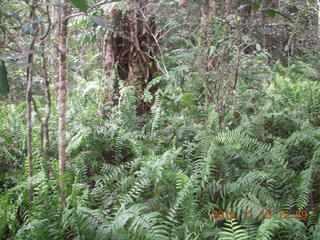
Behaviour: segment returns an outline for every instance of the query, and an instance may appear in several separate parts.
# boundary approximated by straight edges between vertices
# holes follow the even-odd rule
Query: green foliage
[[[64,206],[58,201],[57,180],[45,178],[39,160],[35,162],[36,175],[32,181],[35,187],[33,205],[29,208],[28,182],[25,178],[23,165],[16,169],[22,173],[21,178],[4,187],[0,199],[1,234],[7,239],[42,239],[48,236],[52,239],[76,238],[89,239],[205,239],[264,239],[312,239],[318,234],[316,228],[319,218],[318,208],[310,209],[311,195],[317,197],[317,182],[313,180],[319,173],[319,130],[305,118],[307,109],[297,107],[308,94],[307,88],[314,85],[278,76],[277,88],[265,86],[263,90],[265,94],[259,94],[251,101],[260,103],[255,108],[255,112],[244,115],[235,130],[219,130],[218,118],[212,111],[212,106],[198,106],[193,94],[169,87],[157,92],[151,113],[142,127],[136,114],[137,99],[132,87],[122,86],[119,104],[112,109],[108,119],[101,119],[98,113],[100,104],[95,100],[102,94],[78,78],[79,87],[73,89],[69,112],[68,165],[69,170],[66,202]],[[1,138],[6,144],[0,145],[5,150],[0,153],[8,166],[14,157],[24,159],[26,154],[12,151],[15,142],[24,147],[23,121],[19,107],[12,107],[8,119],[1,122]],[[261,213],[267,209],[282,211],[290,209],[293,218],[295,211],[309,210],[308,225],[298,219],[281,219],[279,214],[275,214],[269,219],[261,219]],[[236,211],[237,220],[211,219],[209,213],[215,210]],[[250,124],[252,119],[261,119],[255,123],[263,128],[257,130]],[[262,130],[273,136],[271,142],[262,137]],[[244,211],[252,214],[252,218],[244,217]],[[4,117],[7,110],[3,107],[0,112]],[[54,172],[58,171],[53,160]],[[278,100],[275,104],[271,104],[274,98]],[[39,143],[36,138],[34,143],[37,147]]]
[[[89,7],[86,0],[69,0],[73,5],[82,11],[85,12],[87,11]]]
[[[309,118],[310,122],[316,126],[320,126],[320,89],[317,85],[315,88],[311,88],[309,94],[308,99],[307,97],[306,111],[309,116]]]
[[[220,238],[219,236],[219,240],[240,240],[249,239],[249,236],[244,229],[241,229],[241,225],[238,225],[236,221],[232,220],[229,220],[226,224],[225,222],[226,227],[221,229],[225,231],[222,231],[219,233],[221,236]]]
[[[277,16],[282,14],[282,10],[270,9],[267,1],[250,2],[255,10],[263,10],[273,21],[241,18],[234,14],[221,15],[221,8],[205,26],[200,25],[200,4],[194,0],[183,8],[174,7],[177,1],[160,1],[155,3],[157,16],[153,19],[159,30],[154,36],[159,53],[155,58],[159,72],[142,84],[144,89],[137,89],[137,79],[123,80],[113,71],[109,80],[103,61],[105,37],[122,38],[135,48],[149,43],[147,38],[140,41],[142,31],[150,31],[149,26],[142,24],[147,29],[141,29],[139,24],[152,15],[134,19],[133,14],[143,9],[129,8],[124,0],[119,3],[69,0],[73,5],[86,14],[70,13],[74,18],[69,19],[68,85],[67,130],[67,171],[64,203],[59,202],[58,149],[57,137],[56,64],[49,59],[48,69],[52,104],[49,125],[50,145],[47,153],[54,172],[46,176],[40,135],[42,126],[33,110],[33,178],[27,178],[26,124],[23,85],[25,53],[9,62],[16,67],[10,74],[11,93],[0,105],[0,239],[41,239],[180,240],[229,240],[233,239],[278,240],[309,240],[320,239],[320,185],[317,180],[320,173],[320,96],[317,46],[301,47],[305,42],[297,27],[285,22],[284,28],[289,35],[282,36]],[[26,2],[19,1],[11,5],[6,1],[0,12],[0,29],[6,32],[1,59],[10,60],[14,43],[7,43],[13,36],[22,39],[28,29],[29,9]],[[41,117],[45,114],[45,99],[42,95],[44,72],[40,54],[35,54],[33,96]],[[134,71],[125,51],[116,57],[113,70]],[[3,62],[0,69],[0,93],[5,96],[9,91],[6,69]],[[150,112],[142,116],[138,115],[137,106],[142,100],[150,107]],[[235,212],[236,220],[221,216],[210,220],[214,213],[221,211]],[[38,15],[46,12],[45,7],[62,7],[54,2],[36,5]],[[49,56],[55,51],[55,40],[47,38],[44,42]],[[122,35],[121,29],[138,26],[137,35]],[[47,29],[51,20],[37,16],[43,30]],[[128,23],[118,26],[112,16],[128,18]],[[315,18],[307,18],[309,13],[296,18],[314,24]],[[301,220],[297,218],[296,211],[309,211]],[[234,13],[250,6],[242,1]],[[273,216],[263,218],[261,214],[270,209]],[[146,52],[137,60],[144,66],[143,58],[152,53]],[[278,211],[289,211],[290,218],[284,218]],[[307,60],[303,60],[303,54],[294,53],[306,49]],[[283,42],[287,50],[276,55]],[[263,24],[264,34],[255,29]],[[112,47],[121,49],[117,42],[112,42]],[[30,190],[31,182],[34,188],[31,202]],[[298,14],[302,11],[314,11],[305,6]],[[117,97],[110,100],[110,92]],[[98,3],[99,7],[88,8]],[[117,5],[121,11],[114,10]]]

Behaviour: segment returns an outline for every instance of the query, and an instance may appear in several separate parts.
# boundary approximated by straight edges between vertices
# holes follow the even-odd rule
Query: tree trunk
[[[317,8],[318,14],[318,19],[317,34],[319,41],[320,39],[320,0],[317,0],[318,10]]]
[[[45,97],[45,115],[43,120],[41,120],[41,131],[42,129],[41,135],[42,139],[41,140],[41,148],[43,156],[45,168],[45,170],[47,178],[49,178],[49,173],[53,178],[54,174],[53,171],[49,157],[50,139],[49,136],[49,121],[51,113],[51,97],[49,85],[50,85],[49,80],[47,64],[47,57],[45,53],[46,47],[46,40],[45,38],[41,38],[40,47],[41,47],[42,55],[42,67],[43,81],[42,83],[44,91]],[[43,37],[45,33],[44,29],[44,25],[42,25],[41,30],[41,34]],[[49,9],[47,6],[47,13],[49,16]]]
[[[59,21],[61,20],[61,15],[60,17],[61,11],[61,7],[57,5],[61,4],[61,0],[53,0],[53,3],[58,6],[54,6],[53,5],[51,9],[52,11],[52,37],[54,41],[54,45],[56,46],[56,52],[55,50],[51,57],[52,60],[51,60],[53,64],[58,65],[59,53],[57,49],[58,44],[59,40],[59,30],[61,25]]]
[[[27,89],[26,93],[27,111],[27,150],[28,156],[27,154],[28,164],[28,177],[32,179],[33,173],[33,166],[32,143],[32,86],[34,69],[34,65],[33,61],[34,55],[33,53],[36,39],[36,34],[35,34],[31,37],[31,41],[29,47],[29,53],[27,59]],[[35,8],[37,4],[37,0],[33,0],[32,2],[32,6],[30,16],[30,20],[32,23],[36,19],[36,15]],[[30,198],[32,201],[33,195],[33,187],[31,182],[30,189]],[[37,32],[37,23],[33,23],[32,26],[34,32]]]
[[[117,58],[118,52],[121,50],[122,38],[119,36],[118,31],[114,32],[109,31],[106,35],[104,45],[103,56],[104,74],[106,81],[108,84],[107,95],[107,99],[112,105],[116,105],[118,101],[119,90],[118,87],[117,80],[115,72],[116,72],[115,66]],[[122,15],[120,9],[114,9],[109,17],[112,19],[112,24],[120,29]],[[123,61],[119,63],[118,69],[122,69],[124,64]],[[103,115],[105,118],[105,111]],[[120,74],[120,72],[117,73]]]
[[[45,116],[43,122],[43,147],[44,161],[45,161],[48,168],[48,170],[51,176],[54,176],[53,170],[51,164],[49,157],[50,142],[49,133],[49,121],[51,113],[51,98],[49,84],[49,79],[47,69],[47,61],[44,53],[43,55],[43,63],[44,79],[43,83],[45,94]]]
[[[112,87],[111,92],[108,96],[111,101],[116,105],[119,92],[119,88],[114,76],[113,71],[115,71],[121,80],[124,80],[127,84],[136,86],[137,90],[137,95],[139,102],[137,108],[138,115],[145,115],[150,109],[150,104],[144,102],[141,98],[147,85],[155,76],[158,67],[155,59],[158,47],[156,43],[156,30],[154,20],[153,5],[153,1],[142,0],[144,1],[125,1],[131,10],[123,13],[119,10],[113,10],[112,17],[118,33],[108,33],[105,41],[104,52],[104,56],[105,76],[108,80],[110,86]],[[150,90],[154,92],[155,88]]]
[[[204,87],[206,93],[206,97],[208,102],[212,102],[213,100],[213,94],[210,87],[211,83],[210,82],[210,72],[213,68],[214,64],[214,60],[210,58],[210,52],[209,50],[212,44],[209,35],[210,34],[209,29],[213,29],[209,26],[212,26],[212,22],[217,13],[217,10],[218,6],[216,0],[205,0],[201,7],[200,31],[201,31],[203,38],[203,46],[208,48],[206,58],[204,62],[205,70],[204,68],[203,75],[205,80]]]
[[[216,16],[217,6],[216,0],[204,0],[206,1],[202,4],[201,11],[201,24],[200,22],[201,28],[204,32],[205,30],[215,16]]]
[[[60,19],[59,44],[59,88],[58,103],[59,125],[58,133],[59,139],[59,171],[60,181],[59,187],[61,192],[60,193],[61,202],[65,202],[65,198],[64,191],[66,187],[66,183],[65,182],[64,177],[66,170],[66,149],[67,145],[66,138],[66,114],[67,80],[67,24],[68,24],[66,19],[67,15],[67,0],[60,0],[63,5],[60,12]]]

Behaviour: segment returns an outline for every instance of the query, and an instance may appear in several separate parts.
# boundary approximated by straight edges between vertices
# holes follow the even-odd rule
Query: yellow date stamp
[[[270,219],[273,217],[277,216],[281,219],[293,219],[291,218],[300,219],[306,219],[310,213],[306,210],[302,210],[292,211],[286,210],[280,211],[266,210],[262,210],[257,214],[253,214],[252,210],[245,210],[241,211],[240,215],[235,211],[214,210],[210,212],[210,217],[211,219],[220,220],[224,219],[228,220],[235,219]]]

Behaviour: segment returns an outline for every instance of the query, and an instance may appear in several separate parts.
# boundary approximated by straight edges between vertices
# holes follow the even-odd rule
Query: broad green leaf
[[[81,11],[85,12],[87,11],[89,7],[86,1],[87,0],[69,0],[71,3]]]
[[[10,89],[7,77],[7,72],[4,61],[1,61],[0,70],[0,95],[5,96],[9,95]]]

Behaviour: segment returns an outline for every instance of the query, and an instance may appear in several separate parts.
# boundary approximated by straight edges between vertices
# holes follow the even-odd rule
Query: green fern
[[[271,147],[271,145],[259,142],[259,141],[250,137],[243,133],[234,130],[230,131],[222,132],[218,134],[217,133],[216,139],[219,143],[226,144],[232,144],[239,145],[244,148],[250,151],[251,150],[258,150],[262,152],[266,151],[270,151]]]
[[[243,228],[242,230],[242,226],[238,224],[238,222],[234,220],[229,220],[225,223],[226,227],[221,229],[224,231],[219,232],[220,238],[219,236],[219,240],[240,240],[249,239],[249,235],[247,233]]]

